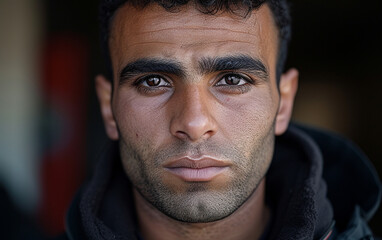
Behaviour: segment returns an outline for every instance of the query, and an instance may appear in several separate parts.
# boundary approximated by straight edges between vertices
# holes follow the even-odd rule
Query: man
[[[67,238],[72,239],[372,239],[372,233],[367,223],[377,209],[380,198],[380,184],[375,172],[364,156],[349,143],[335,136],[313,129],[289,124],[298,78],[297,70],[291,69],[282,74],[290,32],[288,9],[285,1],[116,1],[108,0],[101,5],[103,35],[111,71],[108,77],[96,76],[96,89],[107,134],[113,142],[104,150],[92,180],[83,189],[73,203],[67,217]]]

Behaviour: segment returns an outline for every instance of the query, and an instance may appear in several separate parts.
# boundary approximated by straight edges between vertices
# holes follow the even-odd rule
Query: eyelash
[[[251,85],[255,84],[254,80],[247,76],[242,74],[233,72],[228,72],[230,73],[225,73],[219,76],[214,86],[225,92],[229,93],[238,94],[242,94],[247,92],[251,89]],[[146,94],[160,93],[165,91],[169,88],[171,88],[173,84],[167,78],[162,76],[158,74],[151,74],[153,75],[148,75],[138,78],[133,84],[139,92]],[[240,85],[235,85],[223,84],[219,85],[218,83],[232,76],[238,78],[241,80],[245,81],[245,83]],[[169,85],[163,86],[144,86],[143,83],[152,78],[158,78],[162,81],[164,81]]]
[[[229,73],[224,73],[224,75],[220,76],[219,79],[215,85],[217,87],[226,92],[232,93],[235,94],[242,94],[247,92],[251,89],[251,85],[255,85],[255,81],[251,78],[247,76],[240,73],[231,72]],[[245,81],[245,83],[241,85],[230,85],[228,84],[216,85],[220,82],[225,80],[223,79],[230,77],[231,76],[237,77],[244,81]]]
[[[133,84],[137,89],[139,91],[146,94],[153,93],[158,93],[164,91],[165,91],[166,88],[170,88],[172,84],[166,78],[161,76],[162,75],[154,74],[152,75],[148,75],[138,78]],[[143,83],[149,79],[151,78],[158,78],[162,80],[160,81],[164,81],[170,85],[168,86],[151,86],[153,87],[148,86],[144,86]]]

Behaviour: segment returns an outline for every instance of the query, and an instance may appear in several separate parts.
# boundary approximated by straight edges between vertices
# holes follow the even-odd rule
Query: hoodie
[[[374,168],[364,154],[348,141],[336,135],[306,126],[291,124],[286,133],[276,138],[274,156],[266,176],[266,204],[270,207],[272,215],[271,220],[260,240],[289,239],[298,240],[309,239],[326,240],[330,239],[347,240],[373,239],[373,235],[367,223],[378,209],[381,196],[381,184]],[[125,175],[120,162],[118,144],[114,142],[109,144],[101,154],[93,176],[89,182],[79,191],[72,203],[67,215],[65,238],[70,240],[85,239],[141,239],[135,213],[131,183]]]

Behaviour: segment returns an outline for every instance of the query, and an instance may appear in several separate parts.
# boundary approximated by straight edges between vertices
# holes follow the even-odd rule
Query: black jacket
[[[381,196],[381,184],[373,167],[364,155],[351,143],[337,136],[316,129],[295,125],[291,125],[286,133],[277,138],[273,160],[266,178],[266,201],[272,210],[271,221],[261,239],[326,239],[346,239],[350,240],[373,239],[371,231],[367,225],[367,221],[371,218],[378,208]],[[140,239],[136,219],[130,183],[123,172],[119,158],[118,147],[116,143],[112,144],[103,152],[92,179],[77,195],[70,208],[67,215],[65,238],[70,240],[85,239]]]

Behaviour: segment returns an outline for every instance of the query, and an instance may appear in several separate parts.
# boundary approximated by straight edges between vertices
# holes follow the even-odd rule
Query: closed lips
[[[195,160],[188,158],[181,158],[183,159],[176,160],[169,163],[164,166],[166,169],[183,180],[189,182],[194,182],[209,181],[211,180],[229,167],[229,164],[225,162],[209,158],[203,158]]]

